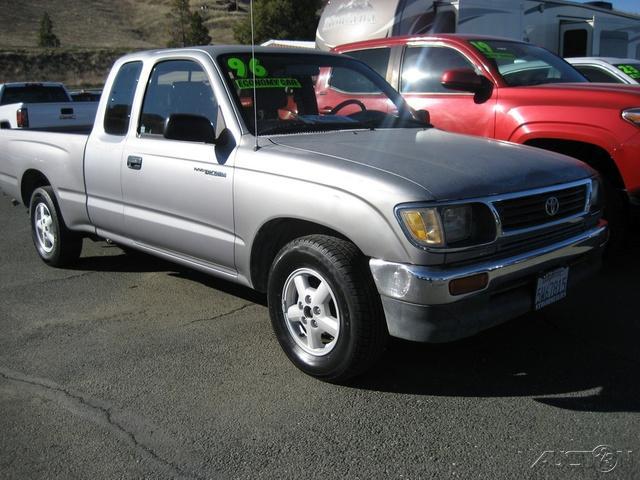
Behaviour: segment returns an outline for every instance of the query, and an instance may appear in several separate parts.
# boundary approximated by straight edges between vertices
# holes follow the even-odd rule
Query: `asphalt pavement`
[[[444,345],[425,345],[394,341],[380,362],[367,374],[346,387],[324,383],[300,373],[283,355],[270,328],[265,298],[251,291],[144,255],[128,255],[112,244],[85,240],[82,258],[74,269],[52,269],[39,260],[32,244],[26,210],[0,198],[0,479],[104,479],[133,478],[253,479],[504,478],[640,478],[640,243],[615,261],[609,261],[603,271],[564,301],[466,340]]]

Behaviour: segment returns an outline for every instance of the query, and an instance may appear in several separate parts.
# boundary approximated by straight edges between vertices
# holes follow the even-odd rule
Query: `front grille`
[[[535,231],[535,233],[527,233],[504,238],[498,244],[498,253],[501,255],[511,255],[547,246],[567,239],[580,234],[586,229],[583,221],[576,223],[570,223]]]
[[[539,226],[578,214],[585,210],[587,190],[586,184],[575,187],[494,202],[495,207],[501,219],[503,231],[510,231]],[[553,216],[547,212],[547,201],[554,197],[558,200],[557,211]]]

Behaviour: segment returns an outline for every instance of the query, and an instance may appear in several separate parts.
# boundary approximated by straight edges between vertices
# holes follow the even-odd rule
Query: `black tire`
[[[68,229],[64,223],[53,190],[50,186],[37,188],[31,196],[29,212],[31,224],[32,238],[38,254],[43,261],[51,266],[62,267],[73,264],[79,258],[82,246],[82,237]]]
[[[608,222],[610,236],[607,246],[607,256],[615,255],[625,250],[628,244],[631,221],[628,202],[623,192],[613,186],[611,182],[603,178],[604,201],[605,201],[603,216]]]
[[[347,241],[324,235],[312,235],[297,239],[287,244],[277,255],[269,272],[268,293],[269,312],[277,339],[290,360],[300,369],[311,376],[330,382],[343,382],[367,370],[378,358],[384,350],[388,336],[380,299],[368,268],[367,260],[354,245]],[[318,354],[310,354],[310,336],[306,334],[306,329],[311,329],[315,308],[312,303],[299,310],[310,314],[301,313],[299,326],[287,320],[286,309],[295,307],[301,299],[297,289],[290,298],[290,288],[285,290],[297,276],[305,275],[313,271],[319,279],[327,282],[331,295],[327,304],[338,319],[338,334],[334,337],[330,334],[322,333],[323,343]],[[309,284],[312,288],[313,274],[309,274]],[[307,319],[306,327],[301,324]]]

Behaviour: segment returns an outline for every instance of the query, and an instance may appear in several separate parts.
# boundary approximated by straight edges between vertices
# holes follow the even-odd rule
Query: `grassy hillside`
[[[170,10],[170,0],[17,0],[0,2],[0,82],[13,81],[62,81],[72,87],[101,85],[114,59],[129,51],[167,46],[169,36],[169,23],[167,16]],[[214,43],[234,43],[232,28],[234,24],[246,16],[246,0],[238,0],[240,11],[229,11],[230,6],[235,9],[235,0],[190,0],[192,9],[200,11]],[[55,49],[42,49],[37,47],[39,24],[45,10],[53,21],[53,31],[60,40],[62,47]]]
[[[170,0],[21,0],[17,1],[3,2],[0,18],[0,49],[14,47],[36,47],[38,42],[38,33],[39,23],[44,11],[48,12],[53,22],[54,32],[60,40],[63,47],[100,48],[126,47],[135,48],[164,47],[168,40],[168,24],[167,15],[170,10]],[[238,1],[242,11],[227,11],[227,5],[233,0],[191,0],[192,9],[198,9],[204,17],[214,43],[233,43],[232,26],[246,14],[243,0]]]

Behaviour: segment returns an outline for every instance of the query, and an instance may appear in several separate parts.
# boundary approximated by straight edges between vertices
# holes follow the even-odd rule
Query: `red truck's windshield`
[[[64,89],[60,86],[53,86],[33,84],[25,85],[6,85],[3,90],[0,100],[0,105],[4,105],[23,102],[26,103],[42,103],[65,102],[70,101],[68,96]]]
[[[545,49],[529,44],[505,41],[483,39],[469,41],[489,63],[493,63],[508,86],[529,86],[550,83],[579,82],[588,82],[586,78],[566,62]]]
[[[412,117],[411,111],[402,98],[388,83],[367,66],[350,58],[324,55],[311,55],[257,53],[255,60],[247,53],[219,56],[218,61],[247,127],[254,135],[256,131],[254,124],[257,119],[257,135],[366,128],[394,128],[406,126],[426,126]],[[333,89],[341,87],[345,94],[337,103],[326,91],[327,81]],[[255,77],[255,106],[254,101],[254,73]]]

